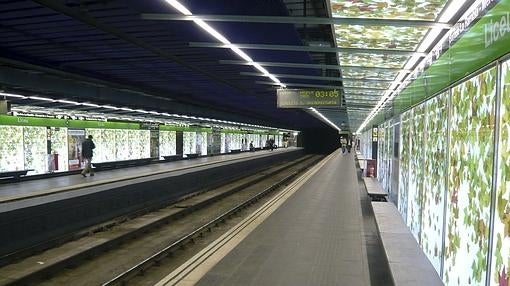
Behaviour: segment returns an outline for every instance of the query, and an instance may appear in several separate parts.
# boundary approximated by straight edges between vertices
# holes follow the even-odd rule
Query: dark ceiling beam
[[[285,83],[286,86],[291,87],[311,87],[315,88],[332,89],[343,89],[343,86],[325,85],[310,84],[294,83]],[[271,85],[275,86],[275,88],[279,88],[281,87],[273,82],[255,81],[256,84]]]
[[[4,66],[0,66],[0,87],[9,92],[17,93],[27,95],[42,95],[56,99],[66,99],[78,101],[84,101],[99,104],[112,104],[118,106],[125,106],[133,108],[143,108],[152,109],[157,111],[190,115],[220,119],[226,119],[239,122],[251,123],[264,122],[267,126],[268,122],[257,120],[253,117],[250,118],[230,112],[226,112],[188,104],[156,98],[149,99],[140,93],[126,89],[114,89],[104,85],[74,80],[67,79],[42,73],[36,73],[32,70],[25,70]],[[29,106],[32,100],[24,100]],[[47,104],[42,102],[37,105]]]
[[[189,69],[204,75],[216,81],[243,92],[247,93],[248,91],[214,74],[203,69],[188,63],[162,49],[157,48],[139,39],[111,26],[105,24],[90,16],[75,9],[70,8],[57,1],[47,0],[34,0],[34,2],[80,21],[86,24],[116,37],[153,53],[163,58],[181,65]],[[257,95],[249,94],[255,96]]]
[[[393,80],[389,80],[367,79],[345,78],[338,77],[334,77],[314,76],[310,76],[291,74],[273,74],[275,77],[280,78],[302,79],[317,80],[328,81],[332,81],[345,82],[343,81],[351,82],[349,81],[366,82],[368,83],[373,82],[386,82],[389,84]],[[267,76],[261,73],[251,72],[240,72],[241,75],[252,76],[263,77],[267,77]]]
[[[357,66],[341,65],[343,66],[338,65],[316,64],[286,63],[288,62],[256,62],[262,66],[276,67],[295,68],[318,69],[329,69],[336,70],[349,69],[360,70],[389,71],[393,71],[398,72],[403,71],[409,73],[412,71],[410,70],[406,70],[397,68],[381,67],[371,67]],[[222,64],[233,65],[246,65],[250,66],[253,65],[245,61],[235,60],[222,60],[218,61]]]
[[[375,49],[353,48],[320,47],[310,46],[288,45],[279,45],[257,44],[246,44],[232,43],[230,46],[222,43],[210,42],[190,42],[188,46],[198,48],[221,48],[228,49],[232,46],[242,49],[270,50],[289,51],[308,52],[331,53],[358,53],[381,54],[409,56],[417,55],[423,57],[427,55],[426,53],[405,50],[387,49]]]
[[[141,18],[147,20],[185,21],[191,21],[199,19],[206,21],[229,22],[258,23],[292,24],[328,25],[355,25],[378,26],[416,27],[425,27],[432,28],[437,27],[445,29],[451,28],[452,24],[442,23],[437,23],[432,21],[414,20],[386,19],[356,18],[341,18],[335,17],[331,18],[321,17],[306,17],[284,16],[257,16],[235,15],[195,15],[189,16],[178,14],[164,14],[158,13],[152,14],[141,14]]]
[[[349,86],[327,85],[314,84],[300,83],[283,83],[288,87],[310,87],[314,88],[331,89],[347,89],[351,90],[355,89],[364,90],[385,91],[387,89],[369,88],[361,88]],[[280,88],[280,85],[275,83],[276,82],[255,81],[256,84],[271,85],[275,86],[275,88]],[[376,96],[378,95],[373,95]]]

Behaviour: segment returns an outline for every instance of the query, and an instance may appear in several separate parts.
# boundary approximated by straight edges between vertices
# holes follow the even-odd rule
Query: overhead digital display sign
[[[338,107],[342,105],[341,96],[339,90],[311,89],[277,89],[277,108],[297,108],[320,107]]]

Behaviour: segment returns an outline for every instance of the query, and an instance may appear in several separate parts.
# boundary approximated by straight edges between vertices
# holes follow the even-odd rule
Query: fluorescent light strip
[[[64,100],[57,100],[57,102],[68,104],[76,105],[80,105],[80,103],[74,101]]]
[[[3,96],[7,97],[20,98],[24,99],[27,98],[26,96],[14,94],[8,93],[0,92],[0,95]]]
[[[38,100],[51,102],[55,102],[55,100],[48,98],[36,96],[30,96],[27,98]]]
[[[446,8],[439,19],[439,22],[446,23],[448,23],[452,18],[467,1],[465,0],[452,0]]]
[[[268,72],[267,70],[255,62],[254,63],[253,59],[240,49],[232,44],[228,39],[216,30],[211,26],[201,19],[196,18],[192,21],[201,28],[220,42],[224,44],[240,57],[244,60],[249,64],[252,65],[266,76],[276,83],[282,87],[287,87],[273,75]],[[184,15],[190,16],[193,15],[191,11],[179,2],[175,0],[164,0],[171,6]]]
[[[316,114],[324,121],[339,131],[342,131],[341,128],[340,128],[335,124],[314,108],[312,107],[311,107],[308,109],[312,111]]]

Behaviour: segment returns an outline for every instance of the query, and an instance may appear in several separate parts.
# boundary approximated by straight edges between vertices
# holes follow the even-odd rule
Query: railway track
[[[139,275],[145,273],[155,265],[159,265],[171,255],[183,250],[183,247],[193,248],[194,243],[207,237],[213,238],[218,235],[224,222],[257,202],[268,194],[288,183],[298,174],[308,168],[322,158],[321,156],[306,156],[297,160],[271,167],[264,171],[229,183],[222,186],[187,198],[161,209],[130,219],[120,220],[105,227],[103,226],[88,235],[9,265],[0,268],[0,285],[123,285],[134,278],[139,279]],[[138,281],[135,285],[142,285]]]

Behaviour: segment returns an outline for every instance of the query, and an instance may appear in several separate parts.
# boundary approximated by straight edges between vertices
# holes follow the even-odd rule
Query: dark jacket
[[[85,158],[92,158],[93,156],[93,149],[95,149],[95,145],[91,139],[87,139],[82,142],[82,156]]]

